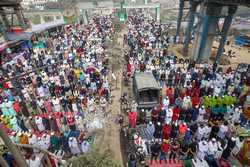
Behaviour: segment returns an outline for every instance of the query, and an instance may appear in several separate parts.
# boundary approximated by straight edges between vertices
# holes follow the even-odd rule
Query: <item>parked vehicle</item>
[[[139,73],[134,75],[133,84],[134,95],[139,109],[142,108],[152,108],[160,103],[160,95],[161,89],[159,85],[154,77],[151,73]]]

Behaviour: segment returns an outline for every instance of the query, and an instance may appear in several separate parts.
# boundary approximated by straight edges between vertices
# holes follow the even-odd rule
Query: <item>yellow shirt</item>
[[[77,78],[79,79],[80,77],[81,70],[79,69],[74,69],[74,72]]]

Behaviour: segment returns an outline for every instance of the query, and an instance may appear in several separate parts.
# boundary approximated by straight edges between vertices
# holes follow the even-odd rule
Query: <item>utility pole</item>
[[[0,136],[4,142],[6,146],[7,146],[11,153],[13,155],[16,162],[19,167],[28,167],[28,166],[25,159],[23,157],[21,153],[17,148],[12,142],[10,138],[8,136],[1,127],[0,129]]]

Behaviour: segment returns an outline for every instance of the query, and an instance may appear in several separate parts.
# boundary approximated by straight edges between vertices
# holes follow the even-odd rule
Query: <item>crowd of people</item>
[[[138,131],[134,136],[134,144],[139,148],[143,148],[143,152],[147,155],[151,155],[151,163],[155,160],[175,162],[178,159],[183,160],[192,159],[195,166],[218,166],[218,162],[221,163],[225,162],[233,156],[237,155],[243,146],[244,138],[239,133],[241,129],[249,130],[250,125],[250,121],[243,113],[243,105],[245,101],[250,99],[249,92],[250,78],[244,73],[238,77],[234,77],[234,72],[231,68],[225,69],[220,68],[215,64],[198,64],[192,61],[177,57],[168,52],[168,46],[172,44],[169,40],[168,29],[163,25],[154,21],[154,19],[144,17],[142,13],[137,13],[129,17],[127,22],[128,26],[128,34],[124,36],[124,42],[129,48],[125,56],[127,61],[126,70],[126,76],[130,77],[137,73],[152,73],[155,79],[161,87],[163,96],[160,104],[151,110],[145,109],[138,110],[136,102],[133,102],[131,109],[128,114],[131,128],[137,128],[141,124],[145,129],[146,139]],[[134,155],[129,163],[132,167],[135,161]],[[152,115],[148,117],[148,113]]]
[[[44,47],[40,48],[26,48],[22,50],[18,57],[13,57],[13,54],[6,54],[5,57],[10,58],[2,67],[1,84],[0,108],[1,116],[0,120],[2,128],[6,131],[14,143],[27,144],[33,145],[58,154],[69,157],[83,153],[88,151],[90,144],[86,137],[91,130],[102,127],[102,119],[96,119],[96,115],[101,114],[104,118],[110,99],[110,88],[108,79],[109,75],[109,58],[106,52],[107,48],[105,42],[111,39],[114,33],[114,29],[110,16],[96,16],[91,19],[89,24],[83,27],[79,25],[65,25],[62,29],[51,33],[46,37],[41,34],[40,41]],[[32,41],[30,46],[35,45],[36,41]],[[26,108],[22,105],[26,103]]]
[[[151,18],[147,18],[141,13],[135,13],[127,19],[128,33],[124,35],[124,43],[129,49],[125,51],[126,67],[124,78],[129,79],[137,73],[151,73],[162,89],[161,103],[152,109],[138,109],[138,105],[134,100],[128,113],[130,128],[136,128],[142,124],[146,134],[145,138],[139,133],[134,134],[134,144],[141,149],[140,153],[151,156],[151,162],[160,160],[160,162],[169,160],[174,163],[176,159],[184,160],[192,159],[194,164],[201,166],[216,166],[218,161],[223,162],[238,154],[243,145],[244,139],[238,132],[250,128],[250,121],[243,113],[245,100],[250,101],[249,89],[250,78],[244,74],[234,77],[235,71],[230,68],[226,70],[219,67],[215,64],[198,64],[190,60],[178,58],[167,50],[173,40],[169,35],[168,27],[157,22]],[[6,53],[7,60],[1,69],[0,100],[1,128],[4,129],[14,143],[34,145],[42,149],[51,151],[60,157],[70,157],[88,152],[90,148],[90,142],[87,137],[91,130],[102,127],[102,120],[97,118],[98,114],[106,115],[108,105],[111,100],[111,92],[109,82],[109,59],[105,42],[113,37],[114,29],[110,16],[96,16],[91,19],[89,24],[83,27],[76,25],[68,25],[52,33],[48,37],[41,36],[43,48],[34,48],[35,40],[30,43],[31,47],[23,49],[17,57],[10,53]],[[27,161],[31,166],[41,160],[36,157],[38,150],[27,149]],[[136,158],[131,156],[129,163],[132,167]]]

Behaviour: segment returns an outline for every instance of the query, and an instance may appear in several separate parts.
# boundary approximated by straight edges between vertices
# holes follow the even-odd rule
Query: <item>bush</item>
[[[83,167],[81,166],[88,167],[122,167],[112,158],[112,154],[110,151],[106,151],[103,153],[100,152],[100,150],[94,147],[93,147],[90,152],[76,157],[71,158],[68,162],[69,162],[70,166],[75,167]]]

